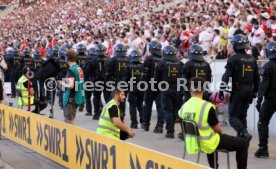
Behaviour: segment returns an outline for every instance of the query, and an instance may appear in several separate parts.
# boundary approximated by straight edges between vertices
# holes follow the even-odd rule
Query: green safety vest
[[[82,105],[85,101],[84,84],[83,71],[80,67],[80,66],[76,64],[74,65],[69,67],[69,71],[70,70],[74,73],[75,79],[74,85],[75,85],[75,94],[74,99],[76,104],[78,105]],[[66,106],[68,103],[70,95],[70,93],[72,89],[66,88],[63,94],[63,107],[67,107]],[[79,85],[76,86],[76,84],[77,84]]]
[[[110,117],[109,112],[108,110],[115,104],[118,110],[118,117],[120,117],[120,113],[119,109],[114,100],[112,99],[111,101],[107,103],[103,109],[103,110],[100,117],[97,128],[97,133],[100,134],[108,136],[113,138],[120,139],[120,129],[114,125],[111,118]]]
[[[213,153],[216,149],[220,141],[220,137],[218,133],[214,132],[214,130],[209,126],[208,121],[208,116],[210,108],[212,107],[215,109],[214,105],[210,103],[199,98],[193,97],[192,97],[184,104],[178,112],[179,116],[181,119],[190,120],[194,121],[198,126],[198,128],[200,136],[200,140],[201,150],[199,150],[198,144],[197,141],[197,137],[192,136],[187,134],[185,140],[187,153],[190,154],[197,154],[198,152],[199,151],[209,154]]]
[[[23,84],[27,81],[29,80],[23,75],[22,75],[18,81],[16,85],[16,89],[21,93],[18,98],[18,105],[21,106],[27,106],[28,104],[28,90]],[[34,96],[30,96],[30,103],[31,105],[34,104]]]

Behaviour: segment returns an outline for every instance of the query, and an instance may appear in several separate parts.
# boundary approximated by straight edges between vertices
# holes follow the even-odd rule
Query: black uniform
[[[77,48],[78,58],[77,63],[82,69],[83,71],[85,67],[85,65],[86,63],[88,58],[86,54],[86,46],[83,44],[79,44]],[[82,112],[84,108],[84,104],[83,104],[79,106],[79,111]],[[87,78],[85,73],[84,75],[84,79],[86,82],[86,80],[88,77]]]
[[[166,46],[163,50],[163,59],[157,66],[155,75],[155,79],[158,83],[162,81],[168,82],[169,86],[168,90],[162,91],[161,92],[161,97],[162,109],[165,115],[166,127],[167,132],[166,137],[169,138],[174,138],[174,131],[175,133],[174,126],[177,115],[177,112],[181,105],[181,98],[178,96],[182,95],[181,91],[177,91],[177,79],[183,77],[182,70],[183,72],[183,64],[178,58],[176,55],[176,49],[172,46]],[[162,88],[165,89],[165,87],[163,84]]]
[[[152,113],[152,106],[154,101],[155,101],[157,112],[157,122],[156,126],[154,130],[155,133],[163,133],[164,118],[164,114],[162,113],[161,102],[161,94],[156,84],[153,88],[157,91],[153,91],[150,86],[145,92],[144,97],[143,112],[144,122],[144,126],[143,126],[145,131],[149,131],[150,122]],[[145,81],[149,82],[153,77],[154,79],[155,70],[157,66],[161,61],[162,59],[162,55],[161,50],[162,46],[159,42],[155,41],[150,42],[150,47],[149,49],[151,53],[151,55],[146,58],[144,62],[144,66],[145,70],[144,75]]]
[[[140,52],[136,50],[135,50],[130,53],[130,64],[127,66],[125,75],[124,79],[126,82],[130,81],[131,78],[136,78],[132,80],[136,82],[133,85],[133,89],[129,89],[128,97],[130,114],[131,120],[131,126],[129,127],[136,129],[138,128],[137,113],[136,109],[137,110],[138,110],[140,118],[140,123],[143,124],[143,110],[142,112],[143,106],[143,102],[144,92],[138,89],[137,86],[138,83],[143,80],[142,77],[144,70],[143,63],[140,61],[142,61]]]
[[[258,90],[259,82],[259,75],[257,63],[254,57],[250,55],[246,54],[244,49],[248,47],[248,40],[242,35],[235,35],[233,38],[233,46],[236,53],[228,59],[227,63],[225,67],[226,70],[222,78],[222,82],[228,83],[231,77],[232,79],[232,89],[229,104],[229,120],[230,124],[237,132],[239,137],[242,137],[251,139],[252,137],[247,130],[247,123],[246,119],[247,115],[247,111],[252,101]],[[223,99],[223,91],[221,90],[219,94],[220,99]],[[223,89],[223,87],[220,88]]]
[[[12,58],[11,54],[11,50],[9,51],[5,51],[3,56],[7,64],[8,68],[8,70],[11,64],[11,59],[12,61],[11,56]],[[7,82],[11,82],[11,78],[10,80],[11,75],[11,71],[7,70],[9,71],[5,72],[4,77],[5,80],[3,81]]]
[[[276,42],[271,42],[267,44],[266,51],[267,56],[270,60],[269,62],[264,65],[260,72],[262,79],[260,83],[260,87],[258,93],[258,97],[257,104],[256,106],[260,114],[259,115],[258,129],[259,137],[259,149],[255,154],[256,157],[267,157],[269,156],[268,151],[268,145],[267,147],[268,142],[269,132],[269,128],[268,128],[270,120],[276,110]],[[264,97],[264,102],[263,100]]]
[[[22,72],[23,65],[21,56],[18,53],[17,49],[13,49],[10,65],[9,70],[10,68],[10,73],[11,77],[10,75],[11,85],[11,96],[13,99],[16,95],[16,83],[21,76]]]
[[[92,82],[92,78],[91,76],[92,72],[90,72],[89,66],[93,61],[93,59],[94,61],[96,56],[95,52],[95,48],[91,48],[87,50],[88,54],[88,60],[87,58],[86,63],[83,68],[84,72],[85,81],[89,81]],[[91,99],[93,91],[93,88],[86,88],[85,92],[86,104],[86,109],[87,113],[84,115],[91,116],[92,114],[92,106]],[[102,106],[101,101],[100,103],[100,109]]]
[[[196,77],[200,77],[204,79],[205,81],[210,82],[212,81],[212,71],[210,66],[208,62],[205,61],[203,57],[204,53],[202,47],[198,45],[192,45],[189,50],[189,56],[190,60],[189,61],[185,63],[183,70],[183,76],[187,81],[188,82],[191,78]],[[184,102],[186,102],[191,96],[189,91],[185,91],[184,94]],[[208,92],[206,92],[203,97],[205,97],[203,99],[207,101],[209,100],[209,96]]]
[[[101,44],[97,44],[96,47],[96,57],[91,63],[89,66],[89,72],[91,72],[91,78],[95,86],[94,91],[93,93],[94,97],[93,101],[95,114],[94,113],[93,119],[98,120],[101,112],[100,113],[101,101],[101,94],[103,93],[105,101],[108,102],[110,95],[108,91],[107,93],[106,86],[107,66],[108,59],[105,56],[105,51],[106,51],[105,47]]]
[[[112,81],[115,83],[115,87],[120,81],[124,81],[123,80],[127,66],[129,63],[129,57],[126,57],[126,49],[123,44],[117,44],[114,48],[114,57],[110,59],[108,66],[107,73],[108,77],[107,78],[108,81]],[[125,102],[121,102],[119,106],[120,112],[121,110],[120,114],[122,121],[124,120],[125,112]],[[127,92],[126,93],[127,95]]]
[[[59,52],[59,56],[57,59],[54,55],[53,58],[54,58],[56,63],[58,63],[60,71],[57,76],[56,79],[59,80],[63,80],[61,79],[66,78],[67,71],[69,67],[69,65],[67,63],[66,57],[66,53],[67,49],[65,47],[64,49],[60,49]],[[63,90],[61,89],[60,88],[58,92],[59,100],[59,105],[62,109],[63,107]],[[55,94],[55,89],[54,91],[54,96]]]

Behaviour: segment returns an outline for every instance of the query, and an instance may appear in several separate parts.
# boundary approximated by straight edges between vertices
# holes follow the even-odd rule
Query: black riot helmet
[[[150,42],[149,51],[151,54],[154,54],[158,56],[162,56],[162,51],[161,53],[162,47],[161,43],[160,43],[157,41],[154,40]]]
[[[276,59],[276,42],[270,42],[268,43],[267,44],[265,50],[266,54],[266,58],[267,57],[270,59]]]
[[[23,51],[23,55],[26,56],[30,56],[30,50],[27,46]]]
[[[65,59],[66,61],[67,55],[67,48],[63,46],[61,46],[58,51],[58,57],[61,59]]]
[[[140,62],[138,63],[142,62],[142,57],[141,53],[137,50],[132,50],[129,55],[130,59],[130,62],[133,63]]]
[[[41,54],[40,50],[36,49],[33,53],[33,58],[36,59],[41,59]]]
[[[13,56],[18,56],[19,54],[18,48],[13,48],[11,52],[12,56],[15,57]]]
[[[170,45],[169,45],[165,47],[164,48],[162,52],[163,54],[163,60],[170,61],[178,61],[179,59],[177,56],[177,51],[175,47]]]
[[[6,60],[6,61],[10,59],[11,55],[10,56],[10,51],[5,51],[3,55],[5,60]]]
[[[125,57],[126,55],[126,51],[127,53],[126,47],[121,43],[117,44],[114,46],[114,57]]]
[[[85,53],[87,49],[85,45],[83,44],[79,44],[77,47],[77,51],[78,55],[81,55],[85,54]]]
[[[191,46],[190,45],[189,52],[189,59],[196,61],[203,62],[204,60],[203,55],[204,57],[204,52],[202,47],[199,45],[195,44]]]
[[[59,51],[59,47],[58,46],[54,46],[52,49],[53,54],[54,58],[56,56],[58,56]]]
[[[46,57],[48,60],[52,58],[53,56],[53,51],[50,47],[46,52]]]
[[[238,35],[234,35],[231,40],[231,42],[233,46],[234,51],[243,49],[247,49],[250,48],[249,42],[247,38],[243,35],[241,34],[236,34]]]
[[[96,55],[99,56],[105,56],[106,50],[105,46],[101,44],[97,44],[95,48],[96,52]]]
[[[96,49],[93,47],[89,48],[87,51],[89,59],[90,58],[92,58],[96,56]]]

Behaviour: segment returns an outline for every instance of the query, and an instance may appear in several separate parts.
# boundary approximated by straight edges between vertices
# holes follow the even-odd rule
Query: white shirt
[[[95,45],[92,43],[91,43],[87,46],[87,50],[89,50],[89,49],[94,47],[95,49]]]
[[[236,30],[237,29],[233,26],[229,28],[228,35],[228,43],[230,43],[230,41],[234,34]]]
[[[162,50],[165,49],[163,48],[169,45],[169,42],[167,40],[163,42],[161,42],[162,48]]]
[[[272,24],[271,26],[272,34],[273,37],[276,37],[276,24]]]
[[[199,38],[200,46],[204,49],[202,50],[208,52],[210,47],[211,38],[212,38],[210,33],[205,30],[203,31],[199,34]]]
[[[249,41],[250,41],[252,46],[257,45],[255,44],[259,43],[263,45],[264,44],[265,34],[262,28],[260,26],[257,30],[254,28],[252,28],[252,33],[254,33],[253,37],[252,38],[250,34],[249,37]]]
[[[218,47],[220,43],[220,36],[215,36],[214,40],[212,42],[212,46],[214,47]]]

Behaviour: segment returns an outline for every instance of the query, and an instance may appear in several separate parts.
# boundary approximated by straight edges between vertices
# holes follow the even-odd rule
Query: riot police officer
[[[10,51],[5,51],[3,56],[7,64],[8,68],[9,69],[10,69],[11,63],[11,58],[12,50],[8,50]],[[8,71],[4,74],[4,78],[5,80],[3,81],[7,82],[11,82],[10,76],[11,78],[10,71]]]
[[[100,111],[101,103],[101,94],[103,93],[105,101],[107,102],[109,99],[109,94],[106,90],[106,85],[105,87],[106,82],[107,68],[107,63],[108,61],[105,55],[106,51],[106,48],[101,44],[97,44],[95,48],[96,52],[96,56],[95,60],[92,61],[89,66],[89,72],[91,72],[91,78],[95,86],[93,93],[94,97],[93,101],[95,113],[93,117],[93,119],[98,120],[100,116],[101,110]]]
[[[96,56],[96,52],[94,47],[92,47],[87,50],[88,58],[85,65],[84,66],[83,70],[84,72],[85,81],[92,81],[90,73],[89,66],[94,59],[95,61]],[[86,111],[87,111],[85,115],[88,116],[92,116],[92,106],[91,99],[93,91],[93,89],[89,89],[91,88],[85,90],[86,107]]]
[[[195,44],[190,47],[188,52],[189,54],[189,61],[186,62],[183,68],[183,75],[184,79],[188,82],[191,78],[195,77],[199,77],[203,78],[206,82],[211,83],[212,79],[212,71],[210,66],[208,62],[206,62],[203,56],[204,56],[204,52],[202,47],[196,44]],[[189,91],[184,91],[184,103],[190,99],[191,97],[191,95]],[[206,91],[203,96],[204,97],[203,100],[209,101],[209,93],[205,90]],[[181,139],[183,139],[183,137],[182,133],[179,133],[178,137]]]
[[[42,64],[43,59],[42,58],[40,50],[36,49],[33,53],[33,63],[32,70],[36,73],[40,68]]]
[[[143,64],[142,61],[142,56],[140,52],[136,50],[134,50],[129,54],[130,60],[130,64],[127,66],[124,79],[128,83],[132,77],[133,81],[133,88],[129,88],[128,97],[131,122],[130,128],[137,129],[138,127],[137,115],[137,111],[138,109],[140,120],[140,124],[144,123],[143,122],[143,100],[144,92],[140,89],[137,87],[139,82],[143,80],[142,77],[144,70]]]
[[[150,88],[148,88],[145,92],[144,96],[143,113],[144,121],[144,125],[143,127],[145,131],[149,131],[150,121],[151,120],[152,108],[153,103],[155,100],[157,111],[157,116],[158,118],[156,126],[153,131],[155,133],[163,133],[164,118],[164,114],[162,113],[161,104],[161,95],[159,91],[158,90],[154,91]],[[161,48],[162,50],[162,45],[157,41],[151,41],[150,44],[149,48],[149,52],[152,54],[146,58],[144,62],[145,73],[144,71],[145,82],[146,81],[150,81],[152,77],[153,79],[154,77],[154,73],[157,66],[162,59],[162,53]],[[157,86],[154,86],[155,89],[157,89]]]
[[[33,58],[31,56],[31,52],[30,48],[26,47],[23,51],[23,57],[22,55],[23,61],[23,65],[28,67],[31,68],[33,64]]]
[[[194,44],[189,49],[189,61],[186,62],[183,68],[183,76],[188,82],[191,78],[196,77],[200,77],[204,79],[207,82],[211,83],[212,79],[212,71],[210,66],[208,62],[206,62],[203,56],[204,56],[204,52],[202,47],[198,45]],[[184,100],[185,103],[191,96],[189,91],[185,91]],[[208,101],[209,100],[208,93],[207,93],[203,99]]]
[[[183,64],[179,59],[177,56],[177,51],[175,47],[168,45],[170,46],[166,46],[163,50],[163,60],[157,65],[155,75],[155,79],[158,83],[162,81],[168,82],[166,83],[162,83],[160,90],[161,90],[161,100],[163,113],[165,114],[166,128],[167,132],[165,136],[168,138],[174,138],[174,131],[175,133],[174,126],[177,115],[177,112],[181,105],[181,100],[180,96],[182,95],[182,91],[178,91],[177,87],[178,79],[178,78],[182,78]]]
[[[58,62],[60,70],[59,74],[58,74],[56,79],[59,80],[61,80],[66,77],[67,70],[69,67],[67,63],[66,54],[67,54],[67,50],[68,50],[65,46],[61,46],[59,49],[58,53],[58,57],[59,57],[57,62]],[[63,101],[63,93],[62,89],[59,89],[58,93],[59,99],[59,105],[62,109],[63,107],[62,105]]]
[[[52,57],[57,58],[58,58],[59,48],[56,44],[54,47],[53,45],[52,52]]]
[[[229,58],[228,57],[227,63],[225,67],[226,70],[222,77],[222,83],[224,83],[220,88],[219,97],[222,101],[224,99],[224,95],[223,91],[226,89],[226,85],[232,77],[232,89],[229,104],[229,121],[231,126],[236,130],[238,137],[244,138],[249,141],[252,137],[247,130],[247,120],[246,122],[247,112],[248,108],[256,94],[258,90],[260,76],[259,78],[257,63],[254,57],[251,55],[246,54],[246,50],[245,49],[249,48],[249,41],[244,35],[238,34],[239,35],[234,35],[231,41],[235,54]]]
[[[122,44],[120,43],[114,46],[114,57],[112,58],[111,59],[108,65],[108,71],[107,73],[108,77],[107,77],[109,81],[113,81],[116,87],[117,83],[124,80],[123,79],[127,66],[129,63],[129,59],[126,55],[127,50],[125,46]],[[124,120],[125,112],[125,102],[122,102],[119,107],[121,112],[120,113],[121,118],[122,122]]]
[[[20,56],[17,48],[14,48],[11,53],[10,71],[11,89],[11,94],[12,92],[11,97],[14,98],[15,98],[16,94],[16,83],[18,80],[20,76],[21,78],[21,72],[23,71],[21,71],[23,67],[21,56]]]
[[[31,67],[31,69],[34,73],[35,76],[34,77],[32,80],[33,87],[35,92],[35,100],[34,105],[35,103],[35,109],[31,112],[37,113],[39,114],[41,110],[45,109],[47,107],[46,98],[44,90],[43,81],[40,81],[38,78],[37,73],[40,69],[42,67],[43,61],[40,50],[36,49],[33,53],[33,63]]]
[[[88,58],[86,54],[86,51],[87,49],[85,45],[81,43],[81,45],[80,43],[77,47],[77,51],[78,57],[77,64],[84,70],[86,62]],[[80,105],[79,107],[79,111],[82,112],[84,108],[84,105]],[[84,74],[84,81],[88,81],[85,79],[87,79],[86,75],[88,74]],[[90,115],[88,114],[87,114],[85,115]]]
[[[262,68],[260,72],[261,77],[260,87],[258,93],[258,98],[257,102],[256,107],[259,112],[258,132],[259,134],[259,149],[256,151],[255,156],[259,158],[264,158],[269,157],[268,146],[267,147],[268,141],[268,135],[269,129],[268,128],[270,120],[272,116],[276,110],[276,42],[269,42],[266,46],[266,55],[269,59],[269,62],[265,64]],[[264,97],[264,103],[263,101],[262,103],[263,99]]]

